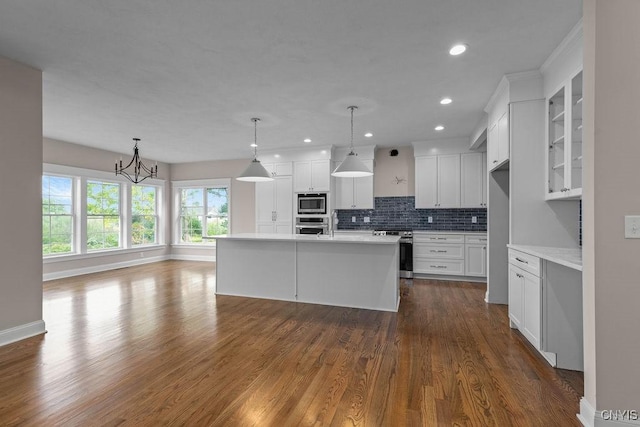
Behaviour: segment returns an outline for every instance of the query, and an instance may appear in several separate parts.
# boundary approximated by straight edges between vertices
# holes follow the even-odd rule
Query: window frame
[[[102,217],[104,222],[107,217],[116,218],[118,219],[118,246],[98,249],[88,249],[88,231],[85,232],[84,236],[84,242],[86,253],[105,252],[117,250],[125,248],[127,246],[122,236],[126,236],[123,218],[124,215],[123,210],[124,205],[123,200],[126,197],[123,197],[123,187],[122,183],[115,180],[111,180],[90,178],[86,178],[83,182],[84,192],[85,190],[83,218],[86,224],[91,217]],[[103,185],[118,185],[118,211],[116,215],[112,214],[106,214],[94,215],[96,214],[89,215],[87,205],[88,194],[87,193],[88,187],[91,182]]]
[[[183,242],[181,238],[182,230],[182,214],[181,210],[182,194],[182,190],[189,189],[199,189],[203,190],[204,198],[203,229],[206,229],[207,223],[207,211],[208,207],[207,200],[207,188],[225,188],[227,191],[227,198],[228,208],[227,212],[228,226],[229,233],[232,232],[232,203],[231,191],[232,193],[231,179],[227,178],[219,178],[217,179],[192,180],[172,181],[173,204],[172,223],[172,246],[200,248],[208,248],[215,247],[215,238],[205,239],[209,242]]]
[[[164,230],[168,220],[165,194],[167,190],[166,180],[153,178],[146,179],[143,185],[156,187],[156,244],[132,245],[131,238],[131,223],[133,214],[131,207],[131,189],[134,184],[122,177],[108,172],[47,163],[43,163],[42,175],[58,175],[72,178],[74,187],[73,199],[75,220],[73,226],[74,241],[73,246],[76,250],[72,253],[67,253],[49,256],[43,256],[43,263],[48,263],[97,257],[115,253],[122,254],[139,252],[152,249],[161,249],[167,246]],[[87,181],[110,182],[120,184],[120,247],[87,251]]]
[[[77,234],[76,228],[77,220],[77,199],[76,195],[77,187],[77,179],[71,175],[59,173],[42,172],[42,179],[46,176],[51,177],[67,178],[71,180],[71,213],[67,215],[54,215],[57,216],[69,216],[71,220],[71,251],[58,253],[47,253],[49,254],[42,253],[43,258],[52,258],[64,256],[74,255],[78,253]],[[44,194],[41,193],[41,202],[43,199]],[[41,213],[41,214],[44,219],[45,214]],[[50,217],[53,215],[46,215]]]
[[[130,206],[129,211],[130,215],[128,219],[129,220],[128,229],[131,230],[127,233],[128,247],[134,248],[153,247],[159,245],[160,233],[160,217],[159,213],[160,203],[160,196],[162,188],[157,185],[151,184],[147,184],[146,182],[143,184],[133,185],[129,186],[129,195],[128,193],[129,200],[128,205]],[[133,201],[133,187],[149,187],[154,188],[155,192],[154,211],[154,215],[138,215],[134,214],[133,209],[134,204]],[[154,242],[150,243],[136,244],[133,243],[133,220],[135,216],[153,216],[155,224],[154,225]]]

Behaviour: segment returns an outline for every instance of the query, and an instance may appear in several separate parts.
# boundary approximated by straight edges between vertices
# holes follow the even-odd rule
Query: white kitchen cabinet
[[[565,81],[561,87],[547,98],[547,163],[547,193],[546,200],[580,198],[582,194],[582,86],[582,71],[578,71]]]
[[[294,185],[293,183],[294,192],[298,193],[317,192],[330,192],[330,160],[326,159],[325,160],[297,161],[294,164]]]
[[[273,163],[261,163],[272,177],[287,176],[291,176],[293,173],[293,166],[292,162],[277,162]]]
[[[270,233],[291,234],[293,231],[293,203],[292,180],[292,176],[275,177],[273,181],[261,182],[255,183],[256,203],[256,233]]]
[[[471,276],[486,277],[487,253],[487,239],[486,235],[465,235],[465,276]]]
[[[517,328],[537,350],[541,351],[542,309],[542,282],[540,277],[541,265],[539,258],[510,249],[509,254],[509,316],[512,328]]]
[[[501,114],[494,123],[490,123],[487,135],[487,141],[489,160],[489,170],[493,170],[501,167],[509,161],[509,117],[508,108],[501,113]]]
[[[461,191],[460,184],[461,180],[460,165],[460,154],[450,154],[448,155],[415,157],[415,183],[416,187],[415,208],[460,208],[460,203]]]
[[[455,234],[423,233],[415,232],[413,238],[413,264],[414,273],[419,274],[453,275],[458,276],[464,276],[464,234]]]
[[[466,208],[479,208],[486,207],[486,184],[487,180],[486,169],[486,153],[482,152],[466,153],[461,154],[461,207]]]
[[[428,232],[414,232],[413,241],[413,251],[414,273],[419,274],[429,274],[463,276],[486,276],[486,251],[482,252],[483,247],[486,247],[486,234],[471,233],[467,234],[436,233]],[[476,253],[475,248],[479,248],[481,252]]]
[[[335,186],[336,192],[335,209],[374,209],[374,203],[373,176],[357,178],[335,178]],[[363,163],[373,171],[373,160],[363,160]]]

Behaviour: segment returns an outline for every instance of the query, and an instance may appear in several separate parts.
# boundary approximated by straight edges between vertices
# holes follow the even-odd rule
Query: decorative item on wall
[[[157,162],[153,167],[149,168],[143,164],[141,159],[140,159],[138,146],[139,138],[133,138],[135,143],[134,148],[134,155],[131,161],[124,167],[121,159],[115,163],[115,175],[121,175],[129,179],[132,183],[137,184],[148,178],[157,178]],[[133,165],[133,172],[131,173],[126,170]]]
[[[241,175],[235,178],[240,181],[257,182],[272,181],[273,179],[266,169],[264,167],[257,158],[257,123],[261,120],[258,118],[252,118],[251,120],[254,124],[254,144],[251,145],[254,147],[254,157],[249,165]]]
[[[354,178],[370,176],[373,174],[361,160],[357,158],[357,154],[354,152],[353,141],[354,128],[353,123],[354,110],[358,108],[357,106],[349,106],[348,108],[351,112],[351,134],[350,151],[341,164],[333,171],[332,175],[336,177],[347,177]]]
[[[395,184],[399,185],[400,184],[407,181],[406,178],[402,178],[397,176],[393,177],[395,178]]]

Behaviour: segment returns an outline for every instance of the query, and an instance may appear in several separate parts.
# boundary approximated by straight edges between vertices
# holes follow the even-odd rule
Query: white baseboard
[[[43,280],[46,281],[69,277],[99,272],[121,268],[134,266],[157,262],[166,260],[171,258],[168,256],[165,255],[161,256],[137,259],[126,261],[92,266],[75,269],[66,270],[50,273],[43,274]]]
[[[28,338],[41,334],[46,333],[45,324],[43,320],[33,322],[8,329],[0,331],[0,346],[2,346]]]
[[[633,420],[629,419],[614,419],[617,418],[622,418],[620,413],[614,410],[615,411],[602,410],[596,411],[586,399],[582,396],[580,403],[580,412],[577,416],[580,422],[586,427],[631,427],[640,426],[640,419]],[[633,408],[629,408],[629,410],[635,410],[636,418],[640,418],[640,409]]]
[[[198,261],[215,262],[216,260],[216,256],[191,255],[177,254],[172,254],[171,256],[170,254],[170,259],[175,260],[194,261]]]

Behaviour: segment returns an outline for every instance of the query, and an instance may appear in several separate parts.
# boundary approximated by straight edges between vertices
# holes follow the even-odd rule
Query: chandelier
[[[138,184],[148,178],[157,178],[157,163],[150,168],[144,165],[139,155],[138,143],[141,139],[137,138],[133,138],[135,143],[134,148],[134,155],[131,161],[124,167],[122,160],[116,161],[115,168],[115,174],[124,176],[134,184]],[[127,170],[132,166],[134,170]]]

